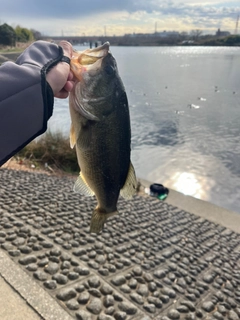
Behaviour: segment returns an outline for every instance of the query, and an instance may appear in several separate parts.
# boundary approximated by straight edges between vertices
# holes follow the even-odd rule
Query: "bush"
[[[28,159],[42,166],[48,165],[53,166],[61,170],[68,172],[79,172],[79,168],[78,164],[75,150],[70,148],[69,138],[64,137],[62,133],[58,132],[56,134],[49,131],[40,138],[33,141],[20,151],[16,156]]]
[[[28,28],[23,28],[19,26],[18,25],[15,29],[16,36],[16,40],[19,42],[27,42],[32,41],[34,40],[34,36],[31,30],[27,29]]]
[[[16,38],[16,34],[13,28],[5,23],[2,25],[0,25],[0,44],[12,46],[15,46]]]

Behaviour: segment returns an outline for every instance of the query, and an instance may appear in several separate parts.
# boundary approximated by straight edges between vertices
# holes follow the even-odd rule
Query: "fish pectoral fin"
[[[74,128],[72,123],[71,122],[70,135],[70,147],[73,149],[76,143],[76,136]]]
[[[93,211],[90,226],[90,233],[95,233],[97,234],[101,232],[103,228],[104,224],[108,218],[114,216],[118,214],[118,211],[115,211],[110,213],[106,213],[102,212],[97,208]]]
[[[131,162],[130,163],[129,169],[128,173],[127,178],[123,187],[120,191],[120,194],[123,198],[128,199],[132,198],[132,196],[136,193],[137,187],[137,181],[134,168]]]
[[[77,193],[79,193],[86,196],[93,196],[94,194],[94,193],[88,185],[83,176],[81,172],[77,180],[74,185],[73,191]]]

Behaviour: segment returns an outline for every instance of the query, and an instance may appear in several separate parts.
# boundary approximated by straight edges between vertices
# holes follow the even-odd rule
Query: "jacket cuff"
[[[62,47],[59,46],[53,43],[48,42],[44,41],[36,41],[27,48],[16,60],[16,64],[21,65],[30,66],[34,66],[40,69],[41,77],[41,81],[42,93],[44,105],[44,119],[45,127],[47,124],[47,120],[52,116],[53,112],[54,97],[52,89],[46,80],[46,74],[56,65],[60,62],[64,54]]]

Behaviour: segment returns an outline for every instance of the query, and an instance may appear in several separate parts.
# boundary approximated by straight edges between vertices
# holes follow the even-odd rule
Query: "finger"
[[[61,41],[59,42],[59,46],[61,46],[63,48],[64,54],[65,55],[71,59],[72,57],[73,51],[71,43],[70,43],[67,41]]]
[[[70,92],[68,92],[64,89],[63,89],[56,94],[55,95],[56,98],[64,99],[68,97],[69,93]]]
[[[72,91],[72,90],[74,86],[74,81],[67,81],[65,85],[64,86],[64,90],[66,90],[68,92]]]
[[[73,75],[72,71],[70,71],[68,76],[67,80],[72,81],[74,79],[74,75]]]

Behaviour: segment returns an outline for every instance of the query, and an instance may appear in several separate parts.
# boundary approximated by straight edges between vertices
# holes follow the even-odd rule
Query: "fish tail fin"
[[[105,213],[101,210],[98,208],[97,208],[93,210],[90,226],[90,233],[95,233],[97,234],[101,232],[103,228],[104,224],[109,217],[119,214],[117,210],[113,212],[109,213]]]

